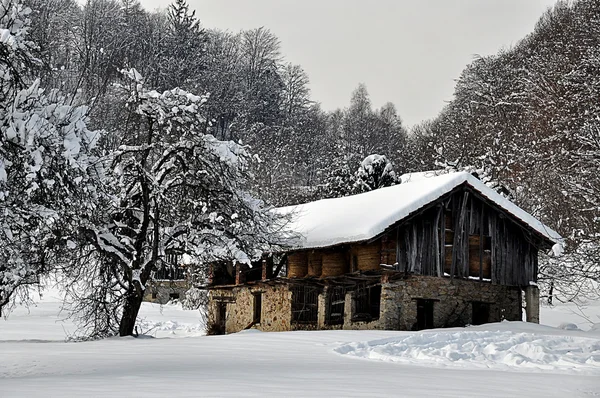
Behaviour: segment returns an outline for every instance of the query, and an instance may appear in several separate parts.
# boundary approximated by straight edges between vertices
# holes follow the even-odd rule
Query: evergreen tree
[[[355,174],[354,192],[361,193],[370,191],[381,188],[395,185],[398,181],[397,177],[392,164],[385,156],[374,154],[366,157],[361,163]]]
[[[200,22],[196,16],[194,11],[190,11],[186,0],[175,0],[169,7],[167,13],[167,30],[164,39],[158,44],[160,51],[158,58],[157,70],[151,81],[152,85],[159,90],[164,90],[176,87],[193,90],[203,88],[200,79],[205,68],[206,62],[205,58],[207,37],[205,30],[201,28]]]

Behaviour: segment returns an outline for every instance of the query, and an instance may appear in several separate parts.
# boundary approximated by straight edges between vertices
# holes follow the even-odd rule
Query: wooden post
[[[241,263],[236,263],[235,266],[235,273],[236,277],[235,284],[237,285],[245,283],[245,276],[243,273],[242,266],[244,265]]]
[[[440,206],[437,211],[435,221],[433,227],[434,250],[435,270],[435,275],[441,278],[442,274],[441,268],[440,249],[440,244],[444,246],[445,242],[440,243],[441,235],[438,231],[438,227],[441,230],[445,228],[445,225],[442,229],[440,221],[443,217],[443,207]]]
[[[465,277],[465,264],[467,269],[466,276],[468,276],[468,231],[465,231],[466,208],[469,195],[468,191],[464,193],[462,200],[460,203],[460,210],[458,214],[458,220],[455,220],[455,233],[453,243],[453,251],[451,271],[451,278],[454,278],[455,273],[457,273],[459,277]],[[462,266],[462,270],[458,268]]]
[[[263,282],[264,281],[268,280],[269,276],[268,275],[268,266],[267,259],[264,255],[263,257],[262,260],[262,274],[261,278]]]
[[[479,253],[479,280],[482,281],[483,279],[483,258],[484,236],[483,230],[484,228],[484,211],[485,205],[482,201],[480,225],[480,232]]]
[[[382,237],[382,238],[379,243],[380,249],[379,247],[380,255],[380,264],[387,264],[389,263],[387,250],[386,248],[384,253],[384,247],[387,247],[386,243],[388,242],[388,236],[387,234]]]
[[[400,256],[401,252],[400,235],[400,228],[399,225],[396,229],[396,260],[395,269],[396,271],[400,271],[401,263]]]
[[[440,223],[440,236],[439,238],[441,247],[440,248],[440,260],[441,264],[440,277],[444,275],[445,270],[446,266],[446,252],[445,254],[446,246],[446,212],[444,207],[442,207],[442,213]]]
[[[210,263],[208,266],[208,278],[207,283],[210,285],[212,285],[214,281],[214,263]]]
[[[387,273],[383,273],[381,277],[381,282],[382,284],[386,284],[390,282],[390,274],[386,272]]]

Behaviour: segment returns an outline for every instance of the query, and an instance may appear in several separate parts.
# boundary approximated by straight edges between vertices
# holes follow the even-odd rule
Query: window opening
[[[253,323],[260,323],[261,321],[262,305],[262,292],[256,292],[258,293],[253,293],[254,299],[254,308]]]
[[[318,301],[319,289],[315,287],[310,286],[296,285],[291,288],[292,292],[292,322],[299,323],[317,323],[318,315]]]
[[[379,319],[380,315],[381,289],[381,285],[369,286],[368,287],[363,285],[358,288],[355,293],[355,311],[352,318],[353,321],[370,321]]]

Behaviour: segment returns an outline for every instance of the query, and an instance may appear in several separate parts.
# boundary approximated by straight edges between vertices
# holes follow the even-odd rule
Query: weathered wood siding
[[[491,279],[492,283],[511,286],[526,286],[531,281],[537,281],[538,263],[538,250],[532,235],[508,216],[491,206],[469,190],[463,188],[426,210],[397,226],[397,246],[398,270],[422,275],[441,276],[445,274],[460,278],[475,277],[482,279]]]

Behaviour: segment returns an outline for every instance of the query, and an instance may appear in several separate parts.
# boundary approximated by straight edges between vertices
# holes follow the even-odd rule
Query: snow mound
[[[394,338],[364,342],[356,342],[344,344],[334,349],[339,354],[367,359],[425,366],[492,369],[506,370],[549,371],[564,373],[600,373],[600,339],[560,335],[543,335],[506,331],[460,331],[458,332],[427,332]]]
[[[145,334],[156,334],[159,332],[164,332],[168,335],[182,334],[186,336],[192,335],[196,335],[196,336],[205,334],[205,325],[202,323],[191,324],[183,323],[173,320],[159,321],[155,321],[144,319],[138,321],[138,325]],[[165,333],[161,333],[158,335],[164,335]]]
[[[568,330],[581,330],[576,324],[567,322],[563,322],[565,323],[561,323],[558,327],[559,329]]]

